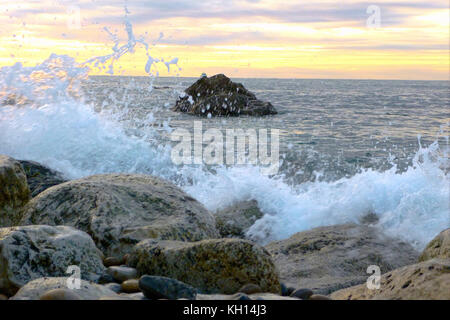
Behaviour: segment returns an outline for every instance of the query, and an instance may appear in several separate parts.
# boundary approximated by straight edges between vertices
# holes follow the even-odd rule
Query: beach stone
[[[5,228],[0,228],[0,292],[12,295],[21,287],[31,280],[47,276],[57,277],[70,275],[66,273],[69,266],[75,265],[81,269],[81,278],[95,281],[104,270],[102,262],[102,255],[88,234],[68,226],[55,226],[36,225]]]
[[[96,283],[101,284],[105,284],[112,283],[116,281],[110,274],[106,272],[106,269],[99,277],[96,282]]]
[[[115,281],[121,283],[128,280],[135,279],[139,276],[136,269],[134,268],[119,266],[112,266],[107,268],[107,273],[113,277]]]
[[[195,300],[196,295],[198,290],[178,280],[165,277],[144,275],[140,278],[139,283],[139,287],[143,293],[146,298],[151,299],[167,299],[174,300],[178,299],[183,298],[191,300]]]
[[[234,116],[245,115],[254,116],[273,115],[278,113],[270,102],[265,102],[258,100],[254,94],[249,91],[240,83],[235,83],[223,74],[219,74],[209,77],[202,77],[184,91],[184,95],[179,97],[175,105],[172,110],[199,116]]]
[[[437,235],[426,247],[419,258],[419,262],[424,261],[435,258],[450,259],[450,227]]]
[[[243,301],[248,300],[253,300],[245,293],[239,292],[231,296],[231,300],[245,300]]]
[[[258,293],[250,295],[246,295],[241,293],[240,295],[236,294],[231,295],[219,294],[198,294],[196,300],[236,300],[236,298],[240,298],[244,296],[246,297],[242,299],[246,299],[248,298],[251,300],[285,300],[296,301],[300,300],[298,298],[282,296],[276,294],[270,293]]]
[[[139,280],[137,279],[131,279],[125,281],[121,284],[122,290],[125,293],[135,293],[140,292],[139,284]]]
[[[8,297],[6,295],[0,294],[0,301],[8,300]]]
[[[229,237],[245,238],[245,234],[248,230],[258,219],[262,218],[264,214],[260,210],[256,201],[252,200],[250,201],[243,201],[226,208],[218,211],[214,214],[216,221],[216,226],[222,238]]]
[[[256,293],[260,293],[264,291],[257,285],[253,284],[246,284],[237,291],[240,293],[251,294]]]
[[[108,283],[103,285],[105,286],[105,287],[116,293],[120,293],[122,291],[122,287],[121,284],[115,283]]]
[[[42,300],[82,300],[80,296],[79,295],[75,293],[75,290],[65,289],[53,289],[48,291],[41,295],[39,299]]]
[[[105,267],[115,266],[119,266],[123,264],[124,260],[116,257],[108,257],[104,259],[103,263]]]
[[[331,294],[332,300],[450,300],[450,259],[432,259],[426,261],[396,269],[382,275],[380,281],[380,288],[369,290],[366,283],[337,291]]]
[[[264,246],[270,253],[280,274],[280,278],[286,285],[298,288],[310,288],[314,293],[326,295],[337,290],[365,282],[369,275],[367,271],[368,266],[373,265],[379,266],[382,273],[387,272],[396,268],[417,262],[418,253],[412,246],[404,242],[382,234],[378,229],[366,225],[346,224],[325,227],[321,227],[295,234],[288,239],[274,242]]]
[[[149,239],[140,242],[130,254],[129,265],[136,268],[141,275],[146,274],[163,276],[173,278],[191,285],[205,293],[220,293],[231,294],[236,293],[244,284],[253,283],[257,285],[265,292],[279,293],[280,285],[275,267],[268,252],[260,246],[247,240],[237,239],[214,239],[195,242],[161,241]]]
[[[294,291],[290,294],[290,296],[300,298],[298,299],[307,300],[315,293],[312,290],[305,288],[301,288]]]
[[[19,161],[23,168],[27,178],[28,185],[30,189],[32,198],[45,190],[55,185],[63,183],[67,181],[60,172],[56,171],[45,166],[39,163],[33,161],[19,160]]]
[[[117,295],[115,296],[104,296],[98,299],[99,300],[134,300],[133,298],[123,295]]]
[[[20,209],[30,200],[30,190],[28,186],[26,175],[20,162],[10,157],[4,155],[0,155],[0,227],[6,227],[18,225],[22,217],[21,211]]]
[[[141,240],[149,238],[192,241],[218,237],[214,217],[197,201],[189,196],[174,184],[158,178],[146,175],[130,174],[100,174],[77,180],[70,181],[49,188],[31,200],[25,208],[24,224],[68,225],[73,226],[90,234],[98,247],[105,255],[120,258],[131,250],[133,246]]]
[[[47,277],[33,280],[24,285],[10,300],[38,300],[45,293],[51,290],[58,289],[67,289],[67,277]],[[74,289],[74,291],[82,300],[97,300],[105,296],[116,296],[116,293],[101,285],[89,282],[85,280],[81,280],[81,284],[80,289]]]

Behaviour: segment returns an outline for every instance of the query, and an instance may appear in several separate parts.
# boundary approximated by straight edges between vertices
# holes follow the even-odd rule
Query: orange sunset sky
[[[449,0],[413,0],[342,0],[338,1],[322,0],[307,1],[251,0],[241,1],[231,0],[196,1],[174,0],[126,1],[120,0],[26,0],[0,0],[0,67],[18,62],[31,66],[41,62],[52,53],[71,55],[80,63],[92,57],[109,54],[114,43],[104,28],[117,35],[122,44],[126,44],[127,34],[124,27],[125,4],[135,37],[143,37],[150,45],[149,52],[152,57],[168,61],[177,57],[180,71],[173,70],[169,73],[163,62],[155,65],[153,71],[162,75],[199,76],[203,71],[208,74],[223,73],[231,77],[312,78],[404,79],[449,80]],[[123,57],[115,64],[115,74],[145,75],[146,51],[142,45],[138,45],[134,53]],[[105,73],[93,70],[92,74]]]

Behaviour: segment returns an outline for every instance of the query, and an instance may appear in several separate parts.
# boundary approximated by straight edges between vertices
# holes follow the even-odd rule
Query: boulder
[[[376,228],[364,225],[347,224],[316,228],[295,234],[288,239],[274,242],[267,245],[266,249],[270,252],[279,271],[281,280],[288,286],[296,288],[308,288],[318,294],[328,294],[339,289],[362,283],[371,275],[367,273],[367,268],[371,265],[376,265],[380,267],[382,273],[387,272],[396,268],[413,263],[417,260],[418,254],[411,245],[381,234]]]
[[[62,173],[58,172],[36,162],[32,161],[19,160],[22,166],[26,175],[29,188],[31,192],[31,196],[34,197],[43,191],[53,186],[66,182],[67,180],[63,178]]]
[[[211,77],[202,77],[185,90],[185,94],[178,99],[172,110],[199,116],[234,116],[245,115],[254,116],[273,115],[278,113],[270,102],[265,102],[258,100],[254,94],[249,91],[240,83],[235,83],[223,74],[218,74]]]
[[[0,292],[12,295],[21,287],[31,280],[48,276],[55,277],[72,275],[66,273],[68,266],[75,265],[79,267],[82,279],[95,280],[98,274],[103,273],[102,255],[88,234],[70,227],[62,226],[57,227],[41,225],[27,226],[4,228],[0,228]]]
[[[46,293],[51,290],[60,289],[67,289],[67,277],[47,277],[45,278],[40,278],[29,282],[20,289],[10,300],[38,300]],[[98,300],[103,297],[117,297],[118,295],[114,292],[103,286],[83,280],[82,279],[80,289],[71,289],[83,300]]]
[[[340,290],[331,294],[332,300],[429,300],[450,300],[450,259],[434,259],[403,267],[387,273],[381,276],[379,289],[369,289],[365,283],[360,285]]]
[[[216,220],[216,227],[222,237],[231,237],[244,238],[247,231],[258,219],[262,218],[264,214],[260,210],[256,201],[252,200],[250,201],[244,201],[233,205],[222,210],[217,211],[214,215]]]
[[[28,202],[30,198],[30,190],[27,183],[27,177],[20,163],[14,159],[4,155],[0,155],[0,227],[6,227],[16,225],[18,224],[21,218],[20,208]]]
[[[141,240],[149,238],[192,241],[218,237],[214,217],[198,202],[173,184],[158,178],[146,175],[126,174],[101,174],[67,182],[47,189],[29,202],[25,209],[23,224],[32,224],[65,225],[73,226],[90,234],[98,247],[105,255],[121,258],[137,243]]]
[[[258,245],[247,240],[235,239],[214,239],[195,242],[145,240],[136,245],[127,263],[136,268],[141,275],[148,274],[173,278],[191,285],[204,293],[220,293],[231,294],[236,292],[245,284],[252,283],[259,286],[263,292],[270,292],[279,293],[280,285],[275,267],[267,251]]]
[[[419,258],[419,261],[424,261],[435,258],[450,259],[450,227],[436,236],[426,247]]]

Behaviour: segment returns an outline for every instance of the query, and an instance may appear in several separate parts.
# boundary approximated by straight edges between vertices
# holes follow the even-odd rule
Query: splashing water
[[[212,211],[219,209],[238,201],[255,199],[265,215],[248,230],[248,236],[263,243],[273,240],[285,238],[297,232],[319,226],[358,221],[368,213],[375,213],[380,219],[375,225],[387,233],[405,239],[420,249],[439,232],[450,225],[448,159],[448,136],[446,146],[440,147],[436,142],[424,148],[420,143],[412,165],[401,173],[395,166],[385,171],[365,170],[350,177],[331,182],[319,181],[302,183],[294,186],[287,184],[281,175],[272,177],[261,175],[258,166],[217,167],[213,173],[201,167],[178,167],[172,164],[170,157],[171,146],[161,142],[154,127],[145,123],[149,118],[142,119],[138,134],[131,133],[125,122],[117,120],[117,114],[106,110],[95,111],[94,105],[85,101],[80,85],[87,80],[90,64],[99,67],[109,62],[109,69],[112,74],[114,62],[125,54],[134,52],[137,43],[144,45],[148,58],[145,69],[149,75],[155,63],[164,63],[167,68],[178,63],[177,59],[167,60],[150,57],[148,44],[141,38],[135,39],[130,22],[126,19],[127,44],[120,45],[118,37],[107,31],[115,43],[111,54],[91,59],[80,65],[73,58],[53,54],[41,64],[34,67],[24,67],[18,64],[0,69],[0,154],[6,154],[19,159],[35,160],[63,172],[69,178],[77,178],[97,173],[120,172],[153,174],[173,181]],[[169,125],[164,121],[164,126],[170,131]],[[126,108],[121,113],[129,112]]]

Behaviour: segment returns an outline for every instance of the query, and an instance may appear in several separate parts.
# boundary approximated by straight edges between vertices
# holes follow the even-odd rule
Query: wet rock
[[[111,283],[104,284],[105,287],[116,293],[120,293],[122,291],[122,287],[121,284],[120,284],[113,282]]]
[[[22,217],[20,208],[28,202],[30,198],[30,190],[28,186],[26,175],[21,164],[14,159],[4,155],[0,155],[0,227],[6,227],[16,225],[18,225]]]
[[[296,297],[303,300],[307,300],[315,293],[311,290],[306,288],[301,288],[294,291],[289,295],[292,297]]]
[[[450,259],[450,227],[436,236],[426,247],[419,258],[419,262],[424,261],[435,258]]]
[[[199,116],[234,116],[245,115],[254,116],[273,115],[278,113],[270,102],[264,102],[257,99],[255,95],[246,89],[242,84],[232,82],[229,78],[222,74],[218,74],[211,77],[202,77],[185,90],[185,95],[179,98],[172,110],[191,114]]]
[[[101,284],[106,284],[115,282],[115,279],[109,274],[105,270],[99,277],[96,282],[96,283]]]
[[[264,214],[260,210],[256,201],[252,200],[250,201],[244,201],[231,206],[219,211],[214,214],[216,221],[216,227],[222,237],[230,237],[245,238],[245,234],[248,230],[258,219],[262,218]]]
[[[389,272],[381,276],[379,289],[369,289],[366,283],[337,291],[331,294],[332,300],[450,300],[450,259],[432,259],[423,262],[403,267]]]
[[[283,283],[281,283],[281,295],[284,296],[290,296],[296,289],[292,287],[288,287]]]
[[[346,224],[326,227],[321,227],[295,234],[288,239],[267,244],[266,248],[271,254],[280,273],[280,278],[286,285],[298,288],[309,288],[319,294],[328,294],[339,289],[365,282],[368,277],[367,267],[371,265],[378,265],[383,273],[417,261],[418,252],[409,244],[382,234],[375,228],[363,225]]]
[[[67,277],[49,277],[45,278],[41,278],[30,281],[19,290],[10,300],[38,300],[45,293],[51,290],[58,289],[67,289]],[[82,279],[80,289],[76,289],[76,293],[82,300],[97,300],[105,296],[116,296],[116,293],[103,286],[99,285],[83,280]]]
[[[26,175],[28,184],[31,192],[31,196],[34,197],[45,190],[55,185],[63,183],[67,181],[60,172],[51,169],[45,166],[33,161],[19,160],[22,166]]]
[[[140,278],[139,283],[139,287],[145,296],[149,299],[167,299],[174,300],[178,299],[183,298],[191,300],[195,300],[197,293],[196,289],[178,280],[165,277],[155,276],[149,276],[145,275]]]
[[[137,279],[131,279],[125,281],[121,284],[122,290],[125,293],[136,293],[140,292],[139,284],[139,280]]]
[[[149,274],[170,277],[189,284],[205,293],[221,293],[232,294],[236,292],[244,285],[248,283],[253,283],[257,285],[265,292],[279,293],[280,285],[275,267],[268,252],[263,248],[250,241],[238,239],[214,239],[195,242],[145,240],[137,244],[130,256],[129,265],[136,268],[140,274]]]
[[[0,228],[0,251],[1,255],[0,266],[0,291],[12,295],[21,287],[31,280],[47,276],[68,276],[67,271],[68,267],[72,265],[78,266],[81,271],[81,278],[89,280],[96,280],[99,274],[103,272],[102,255],[88,234],[67,226],[51,226],[37,225],[35,226],[27,226],[4,228]]]
[[[141,240],[149,238],[191,241],[218,237],[214,217],[198,202],[171,183],[155,177],[145,175],[123,174],[104,174],[71,181],[51,187],[31,200],[25,208],[24,224],[70,225],[89,233],[95,241],[97,246],[105,255],[121,258],[137,243]]]
[[[138,277],[137,269],[133,268],[118,266],[112,266],[107,268],[107,273],[113,277],[115,281],[121,283],[128,280],[135,279]]]
[[[76,294],[75,290],[65,289],[52,289],[42,294],[39,299],[42,300],[82,300],[80,296]]]

